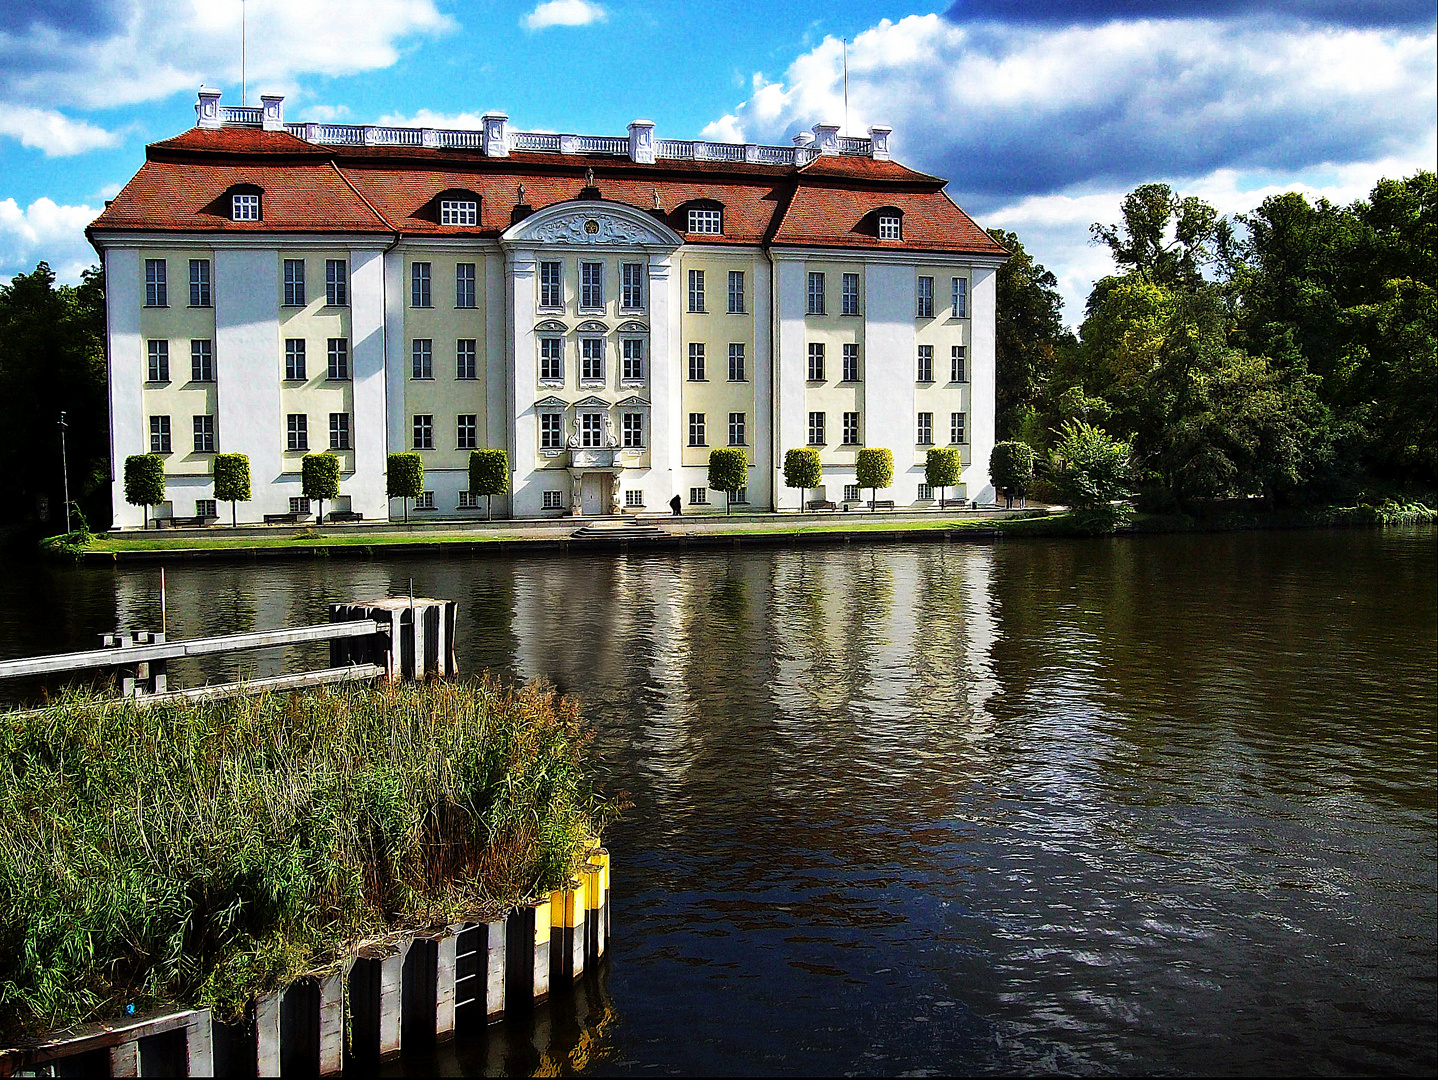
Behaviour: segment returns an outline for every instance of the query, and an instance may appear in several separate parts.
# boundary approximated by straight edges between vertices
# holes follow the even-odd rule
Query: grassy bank
[[[496,912],[559,886],[613,809],[595,790],[585,751],[587,740],[575,704],[536,686],[510,692],[486,681],[344,688],[145,708],[75,694],[40,712],[0,716],[0,1030],[7,1035],[116,1014],[126,1005],[205,1004],[234,1017],[255,992],[338,959],[341,943],[392,930]]]

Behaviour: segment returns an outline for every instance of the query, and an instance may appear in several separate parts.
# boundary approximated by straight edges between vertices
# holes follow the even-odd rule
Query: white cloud
[[[120,135],[82,121],[73,120],[54,110],[12,105],[0,110],[0,135],[16,138],[26,147],[40,150],[48,157],[70,156],[92,150],[119,145]]]
[[[7,279],[14,274],[28,272],[42,259],[49,263],[61,282],[74,284],[79,282],[82,271],[98,262],[98,258],[83,234],[85,228],[100,212],[94,207],[60,205],[43,196],[23,210],[12,197],[0,200],[0,274]]]
[[[375,123],[381,126],[418,127],[458,130],[481,130],[483,113],[465,112],[448,114],[435,112],[428,109],[421,109],[412,115],[388,114],[379,118]]]
[[[606,20],[608,16],[606,11],[601,5],[584,0],[546,0],[521,19],[521,26],[530,31],[536,31],[553,26],[581,26]]]

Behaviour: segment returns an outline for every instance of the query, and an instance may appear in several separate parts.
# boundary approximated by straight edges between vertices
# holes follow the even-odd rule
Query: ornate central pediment
[[[600,200],[579,200],[556,204],[532,214],[511,226],[501,236],[501,243],[508,245],[618,247],[639,247],[671,250],[682,245],[682,238],[662,222],[641,210],[623,203]]]

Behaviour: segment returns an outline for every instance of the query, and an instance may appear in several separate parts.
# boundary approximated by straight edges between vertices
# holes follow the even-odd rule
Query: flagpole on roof
[[[847,39],[841,39],[843,43],[843,81],[844,103],[844,134],[847,135],[848,119],[848,82],[847,59]]]
[[[242,10],[242,107],[247,106],[246,56],[246,9],[245,0],[241,0]]]

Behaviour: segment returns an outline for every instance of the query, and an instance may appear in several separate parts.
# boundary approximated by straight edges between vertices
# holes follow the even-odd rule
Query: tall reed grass
[[[575,704],[538,685],[512,690],[482,681],[343,688],[141,708],[75,692],[40,712],[0,716],[0,1030],[12,1035],[117,1013],[127,1004],[201,1003],[234,1018],[255,993],[335,961],[350,942],[399,928],[492,914],[561,885],[614,809],[596,790],[586,753],[587,739]]]

